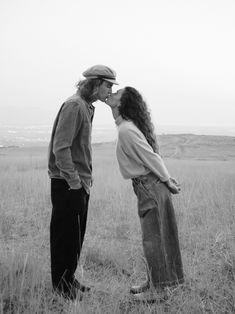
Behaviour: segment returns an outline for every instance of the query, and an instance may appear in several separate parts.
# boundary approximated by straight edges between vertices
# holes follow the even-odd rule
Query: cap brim
[[[114,79],[101,77],[96,75],[92,75],[94,76],[84,76],[88,79],[101,78],[101,79],[109,82],[116,85],[119,85],[119,83]]]
[[[112,79],[102,78],[104,80],[116,85],[120,85],[119,84],[116,80]]]

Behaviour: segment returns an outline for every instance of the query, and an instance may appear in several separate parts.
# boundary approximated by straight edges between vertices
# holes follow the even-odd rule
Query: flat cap
[[[113,84],[118,85],[118,83],[116,80],[116,72],[110,68],[106,66],[102,65],[95,65],[83,72],[83,76],[88,79],[96,78],[100,78]]]

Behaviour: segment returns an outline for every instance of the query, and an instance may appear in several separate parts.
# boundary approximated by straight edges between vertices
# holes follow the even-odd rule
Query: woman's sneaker
[[[150,289],[146,291],[145,292],[133,294],[132,299],[133,297],[133,301],[143,303],[150,303],[148,304],[156,303],[160,303],[164,302],[168,300],[168,297],[164,289]]]
[[[130,293],[135,294],[143,293],[143,292],[147,291],[150,287],[150,283],[151,282],[148,281],[144,282],[144,283],[140,285],[132,286],[130,289]]]

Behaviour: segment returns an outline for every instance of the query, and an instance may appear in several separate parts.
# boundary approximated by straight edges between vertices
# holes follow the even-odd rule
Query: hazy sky
[[[155,122],[159,124],[218,126],[235,126],[235,0],[229,0],[120,0],[116,1],[104,0],[64,0],[0,0],[0,7],[0,82],[1,88],[0,123],[37,124],[52,123],[59,107],[65,99],[75,92],[74,84],[82,77],[81,73],[87,68],[95,64],[105,64],[116,70],[121,87],[128,85],[135,87],[142,93],[150,108]],[[110,111],[105,104],[97,102],[95,124],[113,123]]]

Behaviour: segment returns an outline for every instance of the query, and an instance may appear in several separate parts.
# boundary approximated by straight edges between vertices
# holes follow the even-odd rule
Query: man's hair
[[[80,80],[76,85],[76,86],[80,92],[81,97],[86,101],[89,102],[96,100],[96,97],[97,89],[103,82],[103,80],[99,78],[94,78],[96,79],[88,79]]]
[[[127,120],[131,120],[136,126],[144,135],[146,139],[149,144],[153,149],[153,151],[159,153],[159,148],[154,130],[153,124],[151,121],[151,117],[146,104],[141,95],[137,90],[132,87],[125,87],[120,100],[119,112],[123,119]]]

